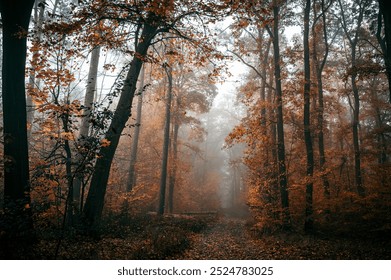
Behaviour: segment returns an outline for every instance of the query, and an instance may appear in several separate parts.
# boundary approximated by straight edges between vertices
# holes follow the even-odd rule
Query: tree
[[[389,101],[391,104],[391,8],[390,1],[382,0],[378,0],[379,4],[379,16],[377,36],[381,46],[385,63],[388,80],[389,92]],[[384,36],[382,39],[381,32],[381,26],[384,26]],[[381,23],[383,19],[383,25]]]
[[[41,41],[41,30],[44,18],[45,5],[44,1],[36,0],[34,6],[34,20],[33,18],[35,33],[34,40]],[[31,134],[32,130],[33,123],[34,117],[34,110],[35,110],[32,97],[30,94],[27,94],[27,117],[28,129],[28,133]],[[38,81],[36,79],[36,74],[33,68],[29,75],[28,91],[33,91],[35,85]],[[36,55],[37,49],[33,55]]]
[[[326,174],[324,174],[326,162],[324,138],[324,102],[323,81],[322,76],[323,72],[329,53],[329,47],[327,26],[326,17],[326,10],[329,8],[333,1],[330,1],[327,7],[325,5],[325,1],[321,0],[321,13],[318,17],[316,4],[314,7],[314,20],[312,28],[313,44],[313,58],[316,74],[318,102],[317,127],[318,132],[317,136],[318,140],[319,164],[320,171],[322,172],[322,179],[325,197],[330,199],[330,184]],[[321,17],[322,21],[320,24],[322,28],[323,42],[324,46],[323,57],[319,58],[319,43],[317,33],[317,22]]]
[[[341,0],[338,0],[341,12],[341,20],[345,35],[350,45],[350,49],[351,69],[349,72],[353,95],[353,117],[352,124],[354,156],[355,174],[355,183],[357,191],[360,196],[365,196],[365,190],[363,186],[362,174],[361,165],[361,154],[359,138],[360,104],[360,98],[359,89],[357,83],[358,73],[357,71],[359,66],[357,60],[357,49],[360,38],[360,29],[363,22],[364,17],[364,13],[367,8],[369,4],[367,0],[358,1],[358,13],[355,19],[355,25],[353,30],[353,34],[351,34],[346,18],[345,14],[346,12],[342,4]]]
[[[311,6],[311,0],[306,0],[305,4],[304,13],[304,36],[303,40],[304,50],[304,112],[303,120],[304,130],[304,137],[306,148],[307,161],[306,176],[307,177],[306,184],[306,199],[305,222],[305,230],[307,233],[313,231],[313,182],[314,162],[313,143],[312,145],[311,124],[310,97],[311,83],[310,60],[309,33],[309,26]]]
[[[178,110],[176,110],[175,113],[174,117],[172,143],[172,163],[171,170],[169,176],[168,202],[168,207],[169,213],[173,213],[174,205],[174,192],[177,180],[176,179],[177,175],[178,153],[178,138],[179,128],[180,126],[179,121]],[[177,97],[176,107],[178,108],[181,105]]]
[[[171,66],[165,64],[163,66],[166,72],[168,81],[168,85],[165,104],[165,120],[163,142],[162,162],[161,167],[160,185],[159,200],[159,204],[157,213],[160,215],[163,215],[165,211],[166,198],[165,193],[166,195],[167,172],[168,160],[170,137],[171,112],[171,108],[172,94],[173,84],[172,71]]]
[[[26,42],[30,18],[34,2],[33,0],[5,0],[0,2],[0,11],[2,16],[3,38],[2,92],[3,102],[4,142],[4,195],[6,212],[12,215],[11,230],[18,231],[18,225],[23,229],[31,228],[32,224],[28,214],[30,205],[29,164],[27,134],[27,125],[25,84]]]
[[[274,65],[275,85],[277,109],[276,108],[277,120],[277,143],[278,177],[280,191],[283,220],[283,227],[288,230],[291,226],[291,221],[289,207],[288,182],[287,181],[285,151],[283,104],[283,98],[281,70],[279,38],[279,15],[280,7],[277,0],[273,0],[273,27],[272,31],[269,31],[273,41]]]
[[[95,96],[97,82],[97,78],[101,47],[98,45],[93,48],[91,52],[90,66],[87,81],[87,85],[84,99],[83,114],[81,121],[80,129],[79,134],[79,139],[80,145],[82,148],[84,143],[88,142],[90,127],[91,116],[93,109],[93,104]],[[83,168],[81,168],[80,168],[75,177],[73,189],[73,194],[75,202],[76,209],[82,210],[82,207],[79,207],[80,203],[81,189],[85,182],[84,178],[85,176]],[[78,155],[78,160],[81,167],[83,167],[83,162],[85,159],[80,152]]]
[[[139,79],[139,86],[137,106],[136,124],[134,129],[134,133],[132,139],[130,158],[129,172],[127,184],[127,191],[130,192],[133,188],[136,182],[136,172],[135,167],[137,159],[138,150],[138,146],[140,131],[141,122],[142,108],[143,95],[144,89],[145,69],[145,65],[144,65],[141,72]]]

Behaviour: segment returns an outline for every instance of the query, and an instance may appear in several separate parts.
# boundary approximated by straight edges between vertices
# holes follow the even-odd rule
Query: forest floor
[[[306,235],[295,233],[281,233],[273,235],[269,234],[261,236],[254,236],[254,235],[243,220],[235,218],[224,218],[215,223],[214,225],[203,232],[193,236],[190,248],[178,257],[184,259],[264,259],[294,259],[298,260],[305,259],[391,259],[391,240],[366,240],[354,238],[338,237],[330,238]]]
[[[321,259],[391,259],[391,238],[382,236],[378,238],[367,236],[356,237],[348,236],[305,235],[295,232],[286,233],[260,234],[253,230],[248,220],[224,216],[216,217],[168,217],[162,218],[146,216],[124,222],[112,219],[116,224],[108,223],[98,236],[86,236],[85,232],[74,230],[63,233],[49,229],[40,231],[37,235],[37,241],[28,248],[8,248],[13,255],[6,255],[0,248],[0,259],[145,259],[172,259],[203,260],[207,259],[226,260],[262,259],[266,260],[289,259],[299,260],[304,259],[316,260]]]

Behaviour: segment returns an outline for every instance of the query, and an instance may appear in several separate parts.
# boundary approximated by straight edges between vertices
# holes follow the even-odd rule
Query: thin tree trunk
[[[34,1],[32,0],[2,0],[0,3],[0,10],[2,17],[3,39],[2,92],[4,135],[4,201],[5,213],[10,216],[10,231],[15,234],[19,234],[32,228],[30,205],[29,165],[27,131],[26,95],[25,92],[25,68],[27,47],[26,42],[29,23]]]
[[[172,89],[172,74],[170,66],[165,65],[165,70],[167,74],[168,80],[168,88],[166,100],[165,115],[164,138],[163,143],[162,162],[161,169],[160,184],[159,201],[158,212],[157,210],[158,215],[163,215],[165,211],[165,199],[167,175],[168,157],[169,149],[170,127],[171,111]]]
[[[365,191],[363,185],[362,179],[361,164],[361,153],[359,139],[359,127],[360,105],[360,101],[359,90],[357,84],[356,61],[356,52],[357,36],[351,46],[351,50],[352,68],[353,70],[351,76],[351,81],[354,100],[353,115],[352,127],[353,135],[354,160],[355,166],[354,165],[355,174],[355,183],[357,191],[360,196],[365,196]],[[361,23],[361,21],[358,22]]]
[[[68,191],[67,197],[65,203],[65,207],[63,223],[63,230],[68,224],[68,226],[73,224],[74,204],[73,189],[74,185],[74,181],[72,168],[72,153],[70,145],[67,139],[64,142],[64,147],[66,158],[65,156],[66,163],[65,161],[66,171],[66,176]],[[63,129],[65,133],[69,133],[69,114],[65,114],[60,118],[62,119]],[[68,104],[69,106],[69,101]]]
[[[388,0],[379,0],[379,4],[380,14],[382,15],[384,26],[384,40],[381,39],[382,43],[381,42],[383,54],[386,68],[386,72],[388,80],[389,90],[389,101],[391,104],[391,2]],[[380,31],[379,33],[378,40],[380,37]]]
[[[45,6],[42,0],[36,0],[34,6],[34,27],[37,33],[36,32],[35,40],[40,41],[41,39],[42,32],[41,31],[41,27],[43,22],[44,12]],[[29,136],[30,136],[32,129],[34,118],[35,106],[31,95],[27,94],[26,102],[27,110],[28,137]],[[37,82],[36,79],[34,69],[30,72],[29,78],[28,87],[29,92],[35,88]],[[34,53],[38,51],[34,51],[33,55],[34,57]]]
[[[173,213],[174,205],[174,192],[176,181],[177,168],[178,146],[178,139],[179,127],[178,114],[176,113],[173,133],[172,146],[173,151],[172,162],[172,166],[169,178],[168,204],[169,212],[169,213]],[[179,105],[177,101],[177,103],[177,108]]]
[[[270,65],[269,74],[269,85],[266,96],[269,107],[268,113],[267,113],[269,121],[268,138],[270,142],[268,143],[270,147],[270,156],[268,156],[268,160],[271,163],[269,168],[270,178],[269,180],[270,184],[270,200],[275,208],[276,210],[279,199],[280,198],[276,196],[279,192],[278,179],[278,175],[276,171],[278,159],[277,158],[277,132],[275,102],[275,90],[270,86],[274,84],[274,67]],[[277,220],[276,211],[270,211],[271,215]],[[272,60],[268,61],[272,64]],[[267,148],[267,154],[269,151]]]
[[[274,166],[278,160],[277,157],[277,139],[276,118],[276,113],[275,106],[274,101],[275,103],[275,91],[270,87],[269,86],[267,93],[267,99],[269,107],[269,113],[268,111],[269,119],[269,132],[270,136],[271,156],[271,162]],[[274,82],[274,68],[271,66],[269,70],[269,83],[271,86]],[[273,180],[277,181],[275,176],[273,176]]]
[[[79,134],[79,139],[80,145],[83,149],[83,144],[87,139],[89,135],[90,125],[90,113],[91,115],[96,90],[98,69],[100,57],[100,45],[93,48],[91,54],[90,65],[88,74],[86,91],[84,99],[83,116],[81,122]],[[83,167],[85,164],[85,159],[82,154],[83,153],[78,153],[77,160],[80,171],[76,171],[75,179],[73,185],[73,196],[76,210],[80,211],[82,205],[80,201],[81,197],[81,189],[84,182],[84,177]]]
[[[87,81],[86,91],[84,101],[83,113],[83,117],[81,121],[79,136],[81,138],[89,136],[90,124],[90,115],[92,111],[96,89],[97,83],[98,68],[99,66],[100,54],[101,46],[96,46],[91,50],[91,55],[89,71]]]
[[[325,175],[326,157],[325,153],[324,134],[324,110],[323,89],[322,72],[317,70],[316,76],[317,74],[318,108],[318,140],[319,162],[319,166],[322,173],[321,178],[323,183],[324,195],[328,200],[330,197],[330,184],[326,174]]]
[[[266,139],[269,133],[268,127],[268,123],[267,119],[272,117],[272,113],[268,114],[267,107],[271,105],[271,93],[272,91],[271,86],[274,82],[272,81],[267,82],[268,71],[271,67],[268,65],[269,61],[270,49],[272,40],[268,37],[266,48],[264,47],[263,42],[263,31],[258,27],[258,32],[259,40],[258,44],[260,65],[261,69],[260,70],[262,76],[261,81],[260,89],[261,123],[260,122],[262,136]],[[263,169],[258,172],[266,174],[268,180],[274,180],[274,175],[270,170],[275,168],[270,166],[275,160],[274,158],[270,158],[270,153],[268,148],[265,148],[265,159],[263,165]],[[270,184],[270,188],[266,190],[266,199],[268,203],[272,203],[273,198],[272,195],[272,189],[273,184]],[[269,74],[269,79],[272,79],[273,73]],[[266,99],[270,97],[270,101]],[[272,150],[275,150],[273,146]],[[272,137],[271,135],[268,136]]]
[[[169,180],[168,195],[168,209],[170,213],[174,213],[174,193],[176,181],[177,168],[178,154],[178,140],[179,124],[175,122],[174,128],[174,132],[172,148],[173,148],[173,155],[172,160],[173,162],[170,176]]]
[[[375,115],[374,115],[377,133],[376,132],[378,145],[377,147],[378,155],[378,161],[379,165],[382,165],[388,162],[388,154],[387,152],[388,148],[385,132],[386,131],[384,123],[382,116],[381,108],[379,106],[381,103],[377,95],[377,90],[378,85],[377,80],[372,82],[369,89],[371,105],[373,109]],[[385,176],[382,176],[382,186],[386,185],[385,184]],[[383,169],[383,166],[380,167]]]
[[[353,121],[352,125],[353,137],[354,159],[355,165],[355,182],[357,191],[360,196],[365,196],[365,191],[363,185],[362,179],[361,164],[361,155],[359,139],[359,124],[360,104],[359,91],[357,85],[357,74],[353,73],[351,76],[351,80],[354,99]],[[352,57],[354,57],[351,62],[355,61],[355,51],[352,50]]]
[[[345,35],[350,43],[351,51],[351,82],[353,94],[354,101],[353,106],[353,119],[352,124],[354,157],[354,164],[355,182],[357,193],[361,196],[365,196],[365,190],[363,186],[361,168],[361,155],[359,139],[359,127],[360,105],[360,101],[359,90],[357,84],[357,67],[356,50],[359,39],[359,29],[362,23],[365,9],[366,9],[367,1],[362,1],[359,6],[359,12],[357,20],[357,25],[353,39],[350,35],[346,23],[344,11],[341,1],[342,0],[338,0],[342,15],[342,25],[345,31]]]
[[[129,172],[127,184],[127,192],[130,192],[132,190],[136,183],[135,165],[137,161],[138,147],[141,120],[142,112],[143,93],[144,89],[144,80],[145,66],[143,66],[140,74],[139,83],[139,89],[137,107],[136,126],[135,124],[134,133],[132,139],[132,144],[131,148],[130,161]]]
[[[263,48],[262,44],[263,40],[260,40],[260,42],[258,48],[260,53],[261,67],[261,73],[263,78],[261,80],[260,98],[261,104],[261,124],[263,132],[264,134],[266,130],[266,99],[266,79],[267,65],[269,58],[269,53],[271,44],[271,40],[268,40],[266,48],[263,52],[262,50]],[[263,32],[260,31],[262,30],[258,30],[258,32],[259,36],[263,36]]]
[[[146,56],[147,52],[152,40],[156,34],[157,27],[144,22],[144,26],[139,43],[136,47],[136,53],[132,61],[124,83],[118,104],[109,128],[104,137],[110,142],[110,146],[102,147],[100,151],[100,156],[97,160],[94,172],[92,176],[90,187],[84,208],[84,214],[87,224],[93,228],[98,226],[102,213],[111,164],[122,132],[131,113],[131,106],[135,91],[137,81],[143,62],[142,58]]]
[[[306,196],[305,219],[305,223],[304,227],[307,234],[313,231],[313,222],[314,224],[313,215],[313,179],[314,161],[312,140],[311,131],[311,126],[310,95],[311,83],[310,60],[309,37],[309,23],[311,4],[311,0],[306,0],[306,3],[304,11],[304,79],[304,117],[303,121],[304,127],[304,138],[305,142],[307,159],[306,176]]]
[[[286,169],[285,148],[284,131],[283,108],[281,76],[280,57],[279,34],[279,12],[280,10],[276,0],[273,3],[273,14],[274,18],[273,29],[273,35],[274,65],[276,89],[277,115],[277,144],[278,174],[280,193],[281,198],[282,216],[283,228],[287,230],[291,228],[291,220],[289,206],[288,184],[287,179]]]
[[[319,167],[322,174],[321,175],[323,185],[324,195],[328,200],[330,197],[330,184],[326,174],[325,173],[326,158],[325,154],[324,133],[324,104],[323,83],[322,74],[328,55],[329,51],[327,31],[326,26],[326,20],[324,0],[321,1],[322,13],[322,20],[324,41],[325,49],[323,58],[321,63],[319,62],[318,55],[316,35],[315,28],[315,23],[314,23],[312,31],[314,37],[313,42],[313,57],[316,75],[317,83],[318,106],[317,111],[317,122],[318,136],[317,134],[318,141],[319,163]],[[315,12],[314,19],[316,16]],[[313,10],[316,12],[316,9]]]
[[[385,126],[384,126],[382,118],[381,110],[379,109],[377,105],[374,106],[376,106],[375,110],[376,114],[375,120],[376,118],[376,125],[377,129],[382,132],[378,133],[377,139],[379,146],[379,148],[378,163],[382,165],[388,162],[388,156],[387,152],[388,148],[386,136],[384,132],[381,131],[383,131]]]

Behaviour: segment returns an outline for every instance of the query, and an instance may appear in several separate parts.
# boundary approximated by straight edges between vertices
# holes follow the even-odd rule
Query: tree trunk
[[[291,222],[289,206],[288,184],[287,179],[286,168],[284,132],[283,107],[282,92],[281,76],[280,59],[279,36],[279,7],[275,0],[274,2],[273,11],[274,20],[273,27],[273,39],[274,61],[275,81],[276,85],[277,119],[277,150],[279,181],[280,193],[281,197],[282,215],[283,229],[291,229]]]
[[[98,69],[100,57],[100,52],[101,46],[97,46],[92,49],[91,55],[89,71],[87,81],[86,91],[84,100],[83,117],[81,121],[79,136],[81,138],[89,136],[90,124],[90,115],[92,111],[95,94],[96,90]]]
[[[166,187],[167,175],[168,157],[169,149],[170,127],[171,110],[172,90],[172,74],[170,66],[165,65],[165,69],[167,74],[168,80],[168,88],[166,101],[165,114],[164,138],[163,142],[162,163],[161,168],[160,187],[159,198],[158,215],[163,215],[165,211],[165,199]]]
[[[136,51],[125,79],[118,104],[112,120],[105,137],[111,144],[107,147],[102,147],[100,151],[100,156],[97,160],[94,172],[92,176],[89,193],[88,193],[84,209],[84,214],[87,224],[93,228],[98,226],[102,213],[107,185],[109,177],[111,164],[122,132],[131,113],[131,106],[135,91],[138,77],[143,63],[143,59],[146,55],[152,40],[156,34],[157,27],[144,22],[144,26],[139,43],[136,47]]]
[[[41,33],[41,28],[43,21],[45,5],[44,6],[43,0],[37,0],[35,1],[34,10],[34,27],[37,33],[36,32],[35,40],[40,41],[41,39],[42,31]],[[30,136],[34,119],[34,114],[35,108],[33,100],[31,95],[27,93],[27,116],[28,132],[28,136]],[[34,70],[33,68],[29,76],[28,90],[32,90],[36,87],[36,83],[38,83],[36,79]],[[36,50],[33,54],[34,57],[34,55],[37,51]]]
[[[266,134],[266,82],[266,77],[269,57],[269,53],[271,44],[271,40],[268,40],[266,48],[263,52],[262,50],[263,48],[262,44],[263,40],[260,40],[260,43],[258,47],[259,48],[261,64],[261,72],[262,76],[260,93],[261,109],[261,125],[263,134]],[[259,29],[258,32],[259,36],[263,36],[263,31],[262,33]]]
[[[267,113],[269,121],[268,126],[269,127],[267,132],[269,141],[268,144],[271,148],[267,149],[269,165],[268,172],[270,173],[269,177],[270,193],[270,197],[269,199],[272,203],[273,207],[278,208],[277,203],[279,200],[278,194],[279,192],[279,184],[278,173],[276,169],[279,169],[277,164],[278,160],[277,153],[277,128],[276,123],[275,96],[275,92],[271,86],[274,84],[274,68],[272,65],[269,70],[269,86],[267,92],[267,101],[269,105],[269,108]],[[269,211],[275,219],[276,218],[275,211]],[[273,63],[270,61],[271,65]]]
[[[305,223],[304,227],[307,234],[313,231],[313,179],[314,161],[312,139],[311,133],[310,112],[310,93],[311,85],[310,60],[309,37],[309,21],[311,5],[311,0],[306,0],[306,3],[304,11],[304,36],[303,40],[304,46],[304,117],[303,121],[304,127],[304,138],[305,142],[307,159],[306,176],[306,196],[305,219]]]
[[[176,181],[177,166],[178,148],[178,136],[179,130],[178,111],[175,116],[175,120],[173,134],[172,145],[173,153],[172,162],[172,166],[169,178],[169,186],[168,199],[168,203],[169,213],[173,213],[174,205],[174,192]],[[177,108],[179,105],[177,101],[177,103]],[[202,177],[205,177],[204,173]]]
[[[4,132],[4,204],[6,214],[10,214],[10,231],[16,234],[32,228],[32,223],[30,215],[30,204],[29,167],[27,131],[27,122],[25,84],[26,42],[30,18],[34,2],[34,0],[2,0],[0,3],[0,11],[2,16],[3,38],[2,92]]]
[[[135,165],[137,160],[138,146],[140,130],[141,119],[142,113],[142,106],[144,86],[144,80],[145,66],[143,66],[140,76],[139,81],[139,89],[137,106],[137,110],[136,123],[132,140],[131,152],[130,157],[130,162],[128,179],[127,184],[127,192],[130,192],[132,190],[136,183]]]
[[[68,191],[65,203],[65,208],[63,222],[63,229],[67,226],[71,226],[73,224],[74,212],[74,202],[73,195],[74,179],[72,167],[72,153],[69,141],[67,138],[64,142],[65,160],[66,172],[66,176]],[[61,118],[63,126],[63,130],[65,133],[69,133],[69,119],[70,115],[67,113],[63,114]],[[69,101],[67,103],[69,106]]]
[[[359,91],[357,85],[357,74],[353,73],[351,76],[351,80],[354,99],[353,118],[352,128],[353,134],[354,161],[355,165],[355,182],[357,191],[360,196],[365,196],[365,191],[363,186],[361,168],[361,155],[359,139],[359,122],[360,106]],[[352,51],[352,62],[355,66],[355,47]]]
[[[260,67],[261,76],[260,95],[260,104],[261,108],[260,113],[261,119],[260,124],[261,134],[264,139],[272,139],[272,133],[270,133],[269,127],[276,127],[272,124],[270,124],[273,114],[271,109],[267,110],[268,107],[271,108],[272,101],[271,94],[272,91],[271,86],[273,83],[273,73],[269,63],[270,49],[272,41],[271,38],[267,38],[266,48],[264,45],[263,31],[259,26],[258,31],[258,38],[259,36],[258,44]],[[264,174],[265,178],[270,182],[269,187],[265,191],[265,198],[267,203],[272,203],[273,199],[273,191],[275,180],[275,173],[270,171],[275,169],[272,165],[275,161],[273,157],[273,150],[275,151],[274,145],[270,154],[269,145],[265,143],[265,149],[264,147],[265,156],[263,164],[263,170],[259,170],[260,174]],[[272,140],[268,143],[271,144]],[[267,81],[268,77],[270,81]],[[271,72],[269,75],[268,71]]]
[[[353,39],[350,34],[347,27],[345,18],[344,9],[342,5],[341,0],[338,0],[342,15],[342,24],[344,29],[345,35],[349,42],[351,49],[351,82],[354,102],[353,103],[353,112],[352,131],[354,155],[354,164],[355,182],[357,193],[361,196],[365,196],[365,190],[363,186],[361,168],[361,155],[359,139],[359,127],[360,105],[360,101],[359,90],[357,84],[357,67],[356,50],[359,39],[360,29],[363,19],[365,10],[367,5],[367,1],[362,1],[359,6],[359,13],[357,19],[357,25]]]
[[[89,71],[87,81],[86,93],[85,94],[84,101],[83,116],[81,120],[79,135],[80,146],[83,147],[83,142],[88,141],[87,139],[89,135],[90,125],[90,115],[92,111],[93,104],[96,90],[97,78],[100,55],[100,46],[97,46],[92,49],[91,55]],[[81,189],[84,182],[84,170],[83,166],[85,165],[84,159],[82,153],[78,153],[77,164],[80,171],[76,170],[76,174],[73,186],[73,196],[76,210],[81,210],[80,197],[81,199]]]
[[[267,93],[267,100],[269,107],[269,109],[267,113],[269,116],[269,132],[268,130],[270,140],[271,152],[270,150],[271,156],[270,163],[271,163],[275,166],[276,166],[277,158],[277,140],[276,117],[276,113],[274,101],[275,99],[275,92],[273,88],[269,87]],[[275,84],[274,83],[274,67],[270,67],[269,72],[269,85]],[[272,178],[273,182],[277,182],[277,176],[273,175]],[[277,174],[274,171],[273,174]]]
[[[359,127],[360,105],[360,101],[359,90],[357,84],[356,61],[356,47],[358,40],[358,34],[351,45],[351,52],[352,68],[351,81],[354,100],[353,111],[353,116],[352,127],[353,137],[354,159],[355,164],[354,168],[355,172],[355,183],[357,191],[360,196],[365,196],[365,191],[363,185],[362,179],[361,164],[361,155],[359,139]],[[359,19],[359,25],[362,23]]]
[[[391,2],[388,0],[379,0],[379,9],[383,19],[384,27],[384,32],[385,34],[383,46],[382,45],[384,59],[385,61],[387,77],[388,77],[389,93],[389,101],[391,104]]]
[[[324,194],[325,198],[330,199],[330,184],[326,174],[325,173],[326,158],[325,154],[324,135],[324,102],[323,85],[322,74],[328,55],[329,51],[328,40],[326,25],[326,17],[325,13],[324,0],[322,0],[321,4],[322,8],[322,20],[325,49],[321,64],[318,58],[317,39],[316,40],[315,23],[314,23],[312,31],[314,39],[313,40],[313,57],[316,75],[317,83],[317,99],[318,103],[317,114],[318,145],[319,159],[319,166],[321,173],[321,177],[323,185]],[[315,12],[314,18],[316,18],[316,14]]]

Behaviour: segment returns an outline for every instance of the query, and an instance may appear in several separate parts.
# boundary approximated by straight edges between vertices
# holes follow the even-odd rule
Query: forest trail
[[[253,239],[245,228],[245,221],[238,218],[224,218],[220,219],[208,229],[201,233],[195,235],[192,241],[191,248],[184,253],[183,257],[191,259],[225,259],[229,258],[236,259],[252,259],[254,257],[254,244],[250,241]]]
[[[192,243],[189,250],[185,251],[182,258],[187,259],[236,259],[240,260],[249,259],[286,259],[288,255],[289,247],[285,247],[279,238],[275,238],[271,236],[259,239],[254,237],[246,225],[246,220],[238,218],[226,217],[220,219],[209,228],[200,234],[196,234],[192,239]]]
[[[377,259],[391,256],[390,245],[390,241],[382,242],[344,238],[323,238],[304,235],[296,233],[258,236],[250,232],[245,220],[238,218],[233,218],[225,217],[219,219],[204,231],[196,234],[192,237],[190,247],[178,256],[174,256],[178,259],[187,259],[237,260],[256,259],[260,260],[290,259]]]
[[[107,226],[99,237],[86,236],[81,232],[66,235],[61,243],[59,253],[56,258],[55,254],[59,239],[55,231],[48,230],[45,235],[40,236],[35,244],[28,249],[22,247],[13,251],[18,258],[29,259],[117,259],[137,259],[206,260],[289,260],[356,259],[360,260],[371,259],[391,259],[391,242],[389,238],[358,237],[330,235],[304,235],[297,232],[283,233],[279,232],[264,234],[254,230],[248,223],[248,219],[220,216],[218,217],[186,219],[172,217],[152,220],[148,217],[122,226],[112,224]]]

